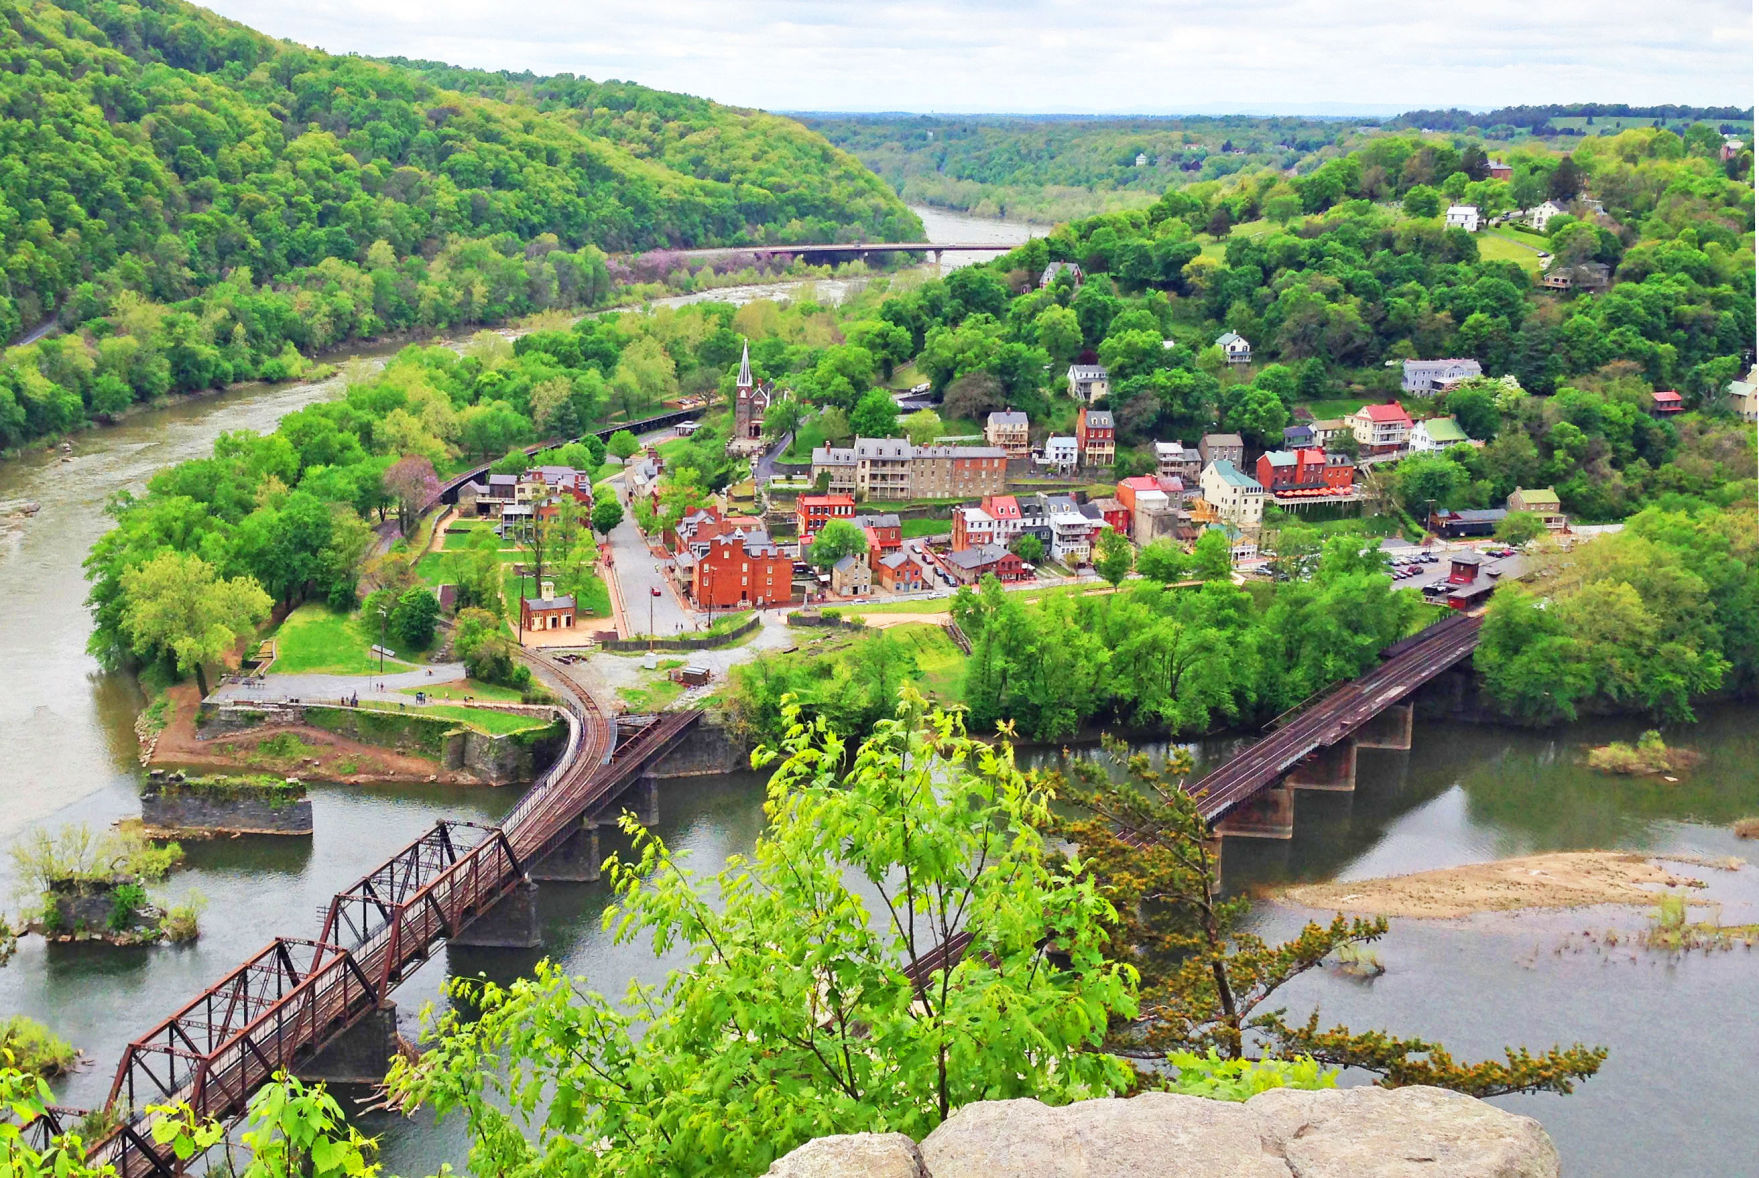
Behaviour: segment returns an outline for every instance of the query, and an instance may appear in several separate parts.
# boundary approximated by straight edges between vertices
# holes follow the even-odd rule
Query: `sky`
[[[1753,0],[1288,0],[686,0],[241,0],[208,0],[208,7],[268,33],[338,52],[417,57],[476,67],[615,78],[771,110],[1072,113],[1387,113],[1417,108],[1584,101],[1751,106],[1754,92]]]

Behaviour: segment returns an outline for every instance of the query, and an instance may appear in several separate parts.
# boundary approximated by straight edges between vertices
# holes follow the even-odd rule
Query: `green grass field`
[[[1297,402],[1297,405],[1308,409],[1316,420],[1336,419],[1346,417],[1356,412],[1366,403],[1366,398],[1358,397],[1346,397]]]
[[[1490,232],[1478,234],[1478,246],[1481,260],[1504,260],[1513,261],[1531,274],[1537,275],[1543,268],[1542,261],[1534,250],[1528,246]]]
[[[369,704],[364,706],[383,711],[406,711],[428,716],[441,717],[454,720],[491,735],[503,735],[545,727],[552,721],[545,717],[448,704],[400,708],[387,704]]]
[[[683,685],[668,678],[662,678],[645,687],[622,687],[617,689],[618,696],[635,712],[657,712],[663,710],[678,698],[684,690]]]
[[[937,624],[911,624],[891,628],[886,631],[888,635],[907,644],[915,657],[918,668],[917,679],[926,693],[947,703],[957,699],[963,681],[966,658]]]
[[[901,531],[903,538],[910,539],[944,535],[950,533],[952,525],[949,519],[911,519],[901,521]]]
[[[379,658],[370,653],[370,647],[378,642],[377,626],[368,627],[358,614],[339,614],[320,604],[307,604],[294,609],[276,633],[278,652],[272,672],[287,673],[366,675],[379,671]],[[403,671],[413,669],[407,661],[386,660],[385,670]],[[398,650],[395,639],[388,636],[385,645],[394,651]]]
[[[472,680],[466,680],[461,683],[424,687],[414,687],[399,689],[399,693],[413,697],[417,692],[425,692],[428,698],[463,702],[468,697],[479,700],[519,703],[523,695],[518,689]]]

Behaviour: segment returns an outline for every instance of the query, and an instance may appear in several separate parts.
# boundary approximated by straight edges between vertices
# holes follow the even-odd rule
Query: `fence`
[[[717,633],[701,635],[651,639],[633,636],[626,639],[607,640],[601,643],[602,649],[613,652],[637,653],[649,650],[677,652],[711,649],[730,645],[756,630],[761,624],[761,617],[754,615],[743,623]]]

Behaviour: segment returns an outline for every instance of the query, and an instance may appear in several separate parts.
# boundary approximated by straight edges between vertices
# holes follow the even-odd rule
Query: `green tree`
[[[1165,585],[1184,580],[1190,564],[1187,554],[1170,539],[1163,538],[1155,540],[1144,546],[1136,556],[1136,568],[1143,578]]]
[[[812,565],[826,572],[845,556],[866,554],[868,547],[863,530],[846,519],[831,519],[819,530],[810,547],[809,560]]]
[[[1033,323],[1034,337],[1039,346],[1055,361],[1065,363],[1072,361],[1080,352],[1083,342],[1082,328],[1075,312],[1066,307],[1053,305],[1041,311]]]
[[[137,654],[145,658],[169,658],[180,673],[194,672],[202,696],[209,694],[203,664],[218,660],[267,617],[272,603],[268,594],[249,577],[220,578],[212,566],[195,554],[164,550],[121,575],[122,627]]]
[[[1043,541],[1036,534],[1022,534],[1014,540],[1010,546],[1010,550],[1023,561],[1031,565],[1037,565],[1045,556]]]
[[[591,527],[602,536],[607,537],[622,521],[624,514],[622,506],[611,493],[600,494],[595,500],[591,512]]]
[[[625,461],[640,451],[641,444],[634,434],[627,430],[619,430],[612,434],[607,444],[607,453],[614,457]]]
[[[1225,532],[1215,527],[1205,530],[1197,539],[1191,555],[1191,571],[1194,578],[1204,581],[1229,581],[1232,575],[1232,561],[1231,544]]]
[[[389,624],[404,653],[426,649],[432,643],[439,614],[439,605],[435,594],[424,586],[416,586],[398,596],[390,612]]]
[[[1108,528],[1101,531],[1097,541],[1093,564],[1096,573],[1116,590],[1133,569],[1135,557],[1135,549],[1129,538],[1114,530]]]
[[[1362,1067],[1388,1086],[1428,1084],[1483,1097],[1542,1091],[1566,1093],[1598,1071],[1607,1051],[1578,1044],[1538,1053],[1510,1048],[1505,1060],[1459,1065],[1440,1044],[1340,1026],[1319,1030],[1317,1009],[1306,1022],[1290,1022],[1281,1003],[1286,985],[1346,949],[1371,943],[1386,933],[1386,920],[1335,916],[1327,925],[1309,921],[1289,942],[1271,943],[1250,928],[1251,898],[1222,894],[1210,826],[1183,783],[1193,769],[1189,753],[1178,749],[1164,768],[1154,769],[1144,755],[1125,757],[1120,744],[1109,749],[1125,770],[1120,781],[1094,761],[1069,759],[1045,780],[1054,795],[1072,805],[1052,830],[1073,844],[1124,918],[1109,930],[1107,956],[1140,968],[1141,1001],[1133,1017],[1114,1021],[1107,1049],[1130,1058],[1159,1062],[1170,1052],[1215,1052],[1225,1059],[1243,1059],[1256,1040],[1274,1057],[1306,1056],[1336,1067]]]
[[[1419,454],[1408,457],[1399,463],[1396,474],[1397,495],[1404,508],[1415,515],[1422,515],[1432,504],[1437,507],[1454,507],[1468,480],[1466,471],[1450,458],[1440,455]]]
[[[618,907],[607,917],[620,940],[682,951],[689,961],[658,985],[635,985],[621,1003],[593,994],[551,965],[509,986],[460,979],[452,984],[474,1013],[441,1015],[429,1052],[394,1063],[388,1086],[406,1108],[421,1102],[468,1119],[473,1173],[628,1168],[683,1173],[755,1173],[800,1143],[829,1130],[891,1130],[921,1137],[966,1102],[1028,1095],[1053,1102],[1118,1091],[1128,1083],[1129,1067],[1096,1049],[1110,1020],[1133,1015],[1129,968],[1098,960],[1111,908],[1078,871],[1053,871],[1038,826],[1048,820],[1048,798],[1028,789],[1005,744],[998,750],[965,735],[956,716],[929,710],[907,689],[897,718],[881,721],[852,757],[842,739],[788,706],[791,734],[781,751],[760,751],[759,763],[781,759],[769,788],[771,823],[751,854],[701,883],[664,844],[626,817],[638,858],[609,867]],[[956,964],[943,966],[931,954],[958,931],[970,939]]]
[[[1440,195],[1435,189],[1426,185],[1416,185],[1407,191],[1403,199],[1402,208],[1407,216],[1424,219],[1436,217],[1440,211]]]
[[[850,424],[856,436],[868,438],[886,438],[896,436],[898,428],[898,408],[891,395],[884,389],[876,388],[864,393],[849,416]]]
[[[1546,529],[1544,523],[1539,516],[1531,512],[1512,511],[1496,524],[1495,537],[1504,543],[1516,547],[1523,547],[1544,533]]]
[[[925,408],[916,411],[903,418],[900,424],[905,434],[914,444],[925,445],[932,442],[943,433],[943,423],[940,415],[932,409]]]

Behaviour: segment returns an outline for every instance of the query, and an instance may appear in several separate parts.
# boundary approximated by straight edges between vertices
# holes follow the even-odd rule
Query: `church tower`
[[[764,414],[769,404],[771,393],[769,386],[761,386],[754,380],[750,365],[748,341],[744,346],[735,392],[735,426],[732,437],[736,440],[761,438]]]

